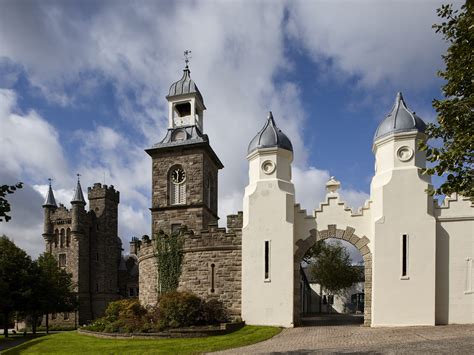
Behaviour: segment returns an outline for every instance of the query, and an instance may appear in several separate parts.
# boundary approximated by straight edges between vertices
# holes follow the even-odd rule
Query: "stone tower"
[[[50,185],[44,206],[44,231],[43,236],[46,243],[46,251],[52,253],[58,261],[58,265],[72,274],[72,278],[75,285],[79,303],[77,314],[50,315],[52,324],[72,325],[83,324],[103,315],[106,307],[109,302],[120,297],[118,293],[118,269],[121,257],[121,242],[117,235],[117,220],[119,197],[119,192],[112,186],[97,184],[87,190],[90,204],[89,212],[85,210],[86,202],[78,179],[70,211],[63,204],[57,205]]]
[[[160,230],[170,233],[185,224],[189,229],[196,231],[206,228],[211,223],[216,223],[218,219],[217,213],[218,207],[218,170],[224,167],[210,145],[208,136],[203,133],[203,113],[206,108],[201,94],[195,83],[190,77],[190,70],[186,65],[181,79],[171,85],[167,98],[169,105],[168,130],[164,139],[146,151],[152,158],[152,231],[153,235]]]

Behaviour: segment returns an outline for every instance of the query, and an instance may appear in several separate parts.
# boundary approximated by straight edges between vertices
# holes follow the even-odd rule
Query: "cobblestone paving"
[[[356,354],[360,353],[381,354],[433,353],[438,354],[474,354],[474,325],[456,325],[428,327],[371,328],[351,325],[349,326],[327,326],[303,327],[283,330],[280,334],[269,340],[249,346],[221,352],[214,354],[312,354],[341,353]]]

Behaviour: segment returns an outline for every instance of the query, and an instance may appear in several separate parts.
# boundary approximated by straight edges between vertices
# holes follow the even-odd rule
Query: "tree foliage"
[[[6,198],[6,195],[14,193],[17,189],[23,188],[23,184],[24,183],[20,182],[14,185],[4,185],[0,186],[0,222],[2,222],[4,218],[7,223],[11,218],[7,213],[11,212],[11,208],[10,204]]]
[[[310,264],[310,271],[315,280],[325,289],[330,293],[335,295],[340,293],[346,288],[352,286],[353,283],[361,281],[360,268],[352,266],[350,257],[344,246],[338,241],[334,243],[327,243],[323,241],[319,241],[309,250],[304,259]]]
[[[184,247],[184,239],[183,235],[186,229],[185,226],[178,231],[169,235],[161,231],[155,236],[155,241],[156,245],[155,252],[156,264],[158,271],[158,293],[161,294],[174,291],[178,288],[179,280],[182,270],[182,263],[184,255],[183,249]]]
[[[30,257],[23,250],[19,248],[7,237],[4,235],[0,237],[0,312],[2,315],[4,331],[5,336],[8,336],[8,321],[11,317],[13,312],[25,309],[30,288],[29,284],[32,267],[32,262]]]
[[[445,70],[437,72],[439,76],[447,81],[442,87],[445,98],[440,100],[433,100],[433,106],[438,113],[437,124],[429,124],[426,131],[427,135],[430,139],[441,139],[443,143],[441,147],[437,148],[429,144],[421,143],[421,149],[426,151],[428,161],[434,163],[432,167],[425,169],[425,173],[438,176],[447,175],[446,181],[432,193],[449,195],[456,192],[468,197],[474,198],[474,181],[473,177],[474,159],[474,44],[474,5],[468,1],[459,10],[453,10],[453,5],[444,5],[437,10],[438,15],[445,20],[441,24],[432,25],[437,33],[441,33],[443,37],[449,44],[447,52],[443,57],[446,65]]]
[[[30,321],[34,332],[36,331],[36,323],[44,314],[71,311],[75,309],[76,303],[76,296],[74,292],[71,275],[59,267],[55,258],[50,254],[46,253],[40,256],[36,261],[32,261],[30,257],[23,250],[19,248],[7,237],[3,235],[0,239],[0,312],[4,328],[4,333],[7,337],[8,321],[14,313],[26,318]]]

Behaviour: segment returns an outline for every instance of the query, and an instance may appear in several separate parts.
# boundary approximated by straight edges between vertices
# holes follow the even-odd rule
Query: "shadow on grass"
[[[40,337],[35,338],[13,347],[9,349],[7,349],[1,352],[2,355],[7,354],[21,354],[21,352],[33,346],[41,343],[45,341],[44,337],[42,336],[38,336]]]

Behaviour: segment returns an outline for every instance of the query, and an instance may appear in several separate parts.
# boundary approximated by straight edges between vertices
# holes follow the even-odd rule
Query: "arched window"
[[[66,233],[66,247],[69,247],[70,245],[70,236],[71,232],[70,228],[67,228]]]
[[[60,234],[60,247],[63,248],[65,244],[65,230],[63,229],[61,229]]]
[[[170,169],[168,180],[169,187],[170,205],[181,205],[186,203],[186,173],[184,169],[180,166],[175,166]]]
[[[59,238],[59,230],[57,229],[55,230],[54,239],[54,244],[56,248],[58,246]]]

